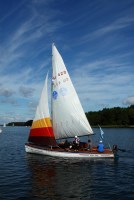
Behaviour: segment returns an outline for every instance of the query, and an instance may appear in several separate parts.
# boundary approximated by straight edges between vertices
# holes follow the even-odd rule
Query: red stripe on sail
[[[32,128],[30,131],[30,137],[33,136],[45,136],[54,137],[54,135],[52,127],[44,127],[42,128]]]
[[[34,128],[30,130],[30,135],[28,141],[37,145],[50,146],[48,145],[53,146],[57,146],[57,145],[54,135],[52,127],[45,127],[43,128]]]

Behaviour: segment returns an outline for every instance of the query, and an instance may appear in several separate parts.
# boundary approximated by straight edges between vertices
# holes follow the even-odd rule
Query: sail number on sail
[[[62,75],[66,74],[66,71],[61,71],[63,72],[59,72],[58,75],[58,76],[62,76]],[[53,77],[53,80],[57,79],[56,78],[56,77],[57,76]]]
[[[61,81],[56,82],[56,76],[53,76],[52,81],[53,86],[55,87],[61,84]],[[66,75],[68,73],[65,71],[61,71],[63,72],[59,72],[58,75],[59,76]],[[62,80],[64,83],[68,81],[70,79],[67,77]]]

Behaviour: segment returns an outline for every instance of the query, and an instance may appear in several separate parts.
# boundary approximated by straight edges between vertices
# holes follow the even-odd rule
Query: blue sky
[[[42,88],[44,83],[44,79],[48,70],[51,70],[51,46],[54,41],[63,58],[85,111],[98,111],[104,108],[121,107],[127,107],[134,104],[134,14],[134,0],[56,0],[1,0],[0,3],[0,124],[15,121],[25,121],[33,119]]]

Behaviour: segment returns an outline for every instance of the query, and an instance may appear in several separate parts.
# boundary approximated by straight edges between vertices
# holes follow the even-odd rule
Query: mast
[[[52,117],[53,119],[52,115],[53,117],[53,108],[52,110],[53,106],[52,96],[53,90],[53,51],[54,43],[52,43],[52,58],[51,63],[52,61],[52,65],[51,70],[52,68],[51,73],[52,71],[51,76],[51,96],[50,94],[51,102],[51,118],[52,128],[53,126],[53,122]]]

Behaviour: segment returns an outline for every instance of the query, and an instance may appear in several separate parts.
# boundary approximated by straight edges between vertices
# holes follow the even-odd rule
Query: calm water
[[[5,127],[0,135],[0,200],[71,200],[110,200],[127,200],[134,199],[134,129],[103,129],[105,133],[105,138],[112,144],[118,144],[119,148],[127,151],[125,152],[118,151],[120,157],[118,161],[109,159],[103,160],[92,160],[88,161],[78,160],[64,160],[57,158],[26,154],[24,150],[24,144],[27,140],[29,128],[25,127]],[[93,140],[97,142],[99,130],[98,129],[94,129],[96,133]]]

